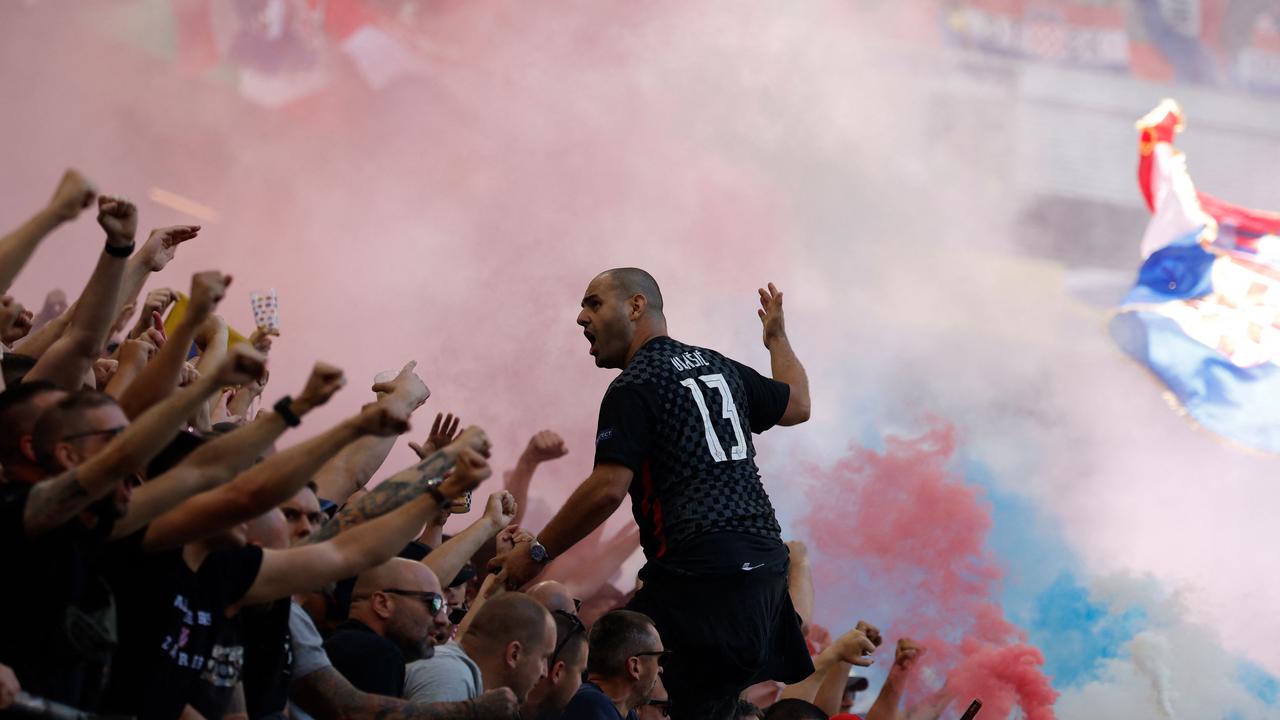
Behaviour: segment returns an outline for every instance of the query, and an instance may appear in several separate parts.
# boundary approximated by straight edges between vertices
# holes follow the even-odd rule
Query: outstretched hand
[[[179,225],[153,229],[136,257],[149,272],[160,272],[175,257],[177,245],[196,237],[201,227],[194,225]]]
[[[446,414],[437,413],[432,425],[430,433],[422,445],[410,442],[409,446],[422,460],[453,442],[458,436],[458,430],[460,423],[460,418],[456,417],[451,413]]]
[[[832,646],[840,660],[855,665],[864,667],[869,666],[875,662],[868,656],[875,651],[876,645],[862,630],[855,628],[842,635]]]
[[[762,325],[764,345],[768,348],[775,340],[786,338],[783,308],[783,293],[777,289],[773,283],[768,283],[767,290],[763,288],[758,289],[761,308],[757,311]]]

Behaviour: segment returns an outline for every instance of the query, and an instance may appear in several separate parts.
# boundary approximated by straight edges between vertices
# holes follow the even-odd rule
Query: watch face
[[[530,551],[531,558],[536,562],[541,563],[545,563],[548,558],[548,554],[544,546],[540,544],[535,544],[531,546]]]

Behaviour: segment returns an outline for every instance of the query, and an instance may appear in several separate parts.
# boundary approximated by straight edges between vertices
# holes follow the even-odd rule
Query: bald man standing
[[[402,558],[394,558],[359,575],[355,585],[349,617],[324,644],[324,648],[335,668],[354,686],[363,692],[400,698],[404,691],[406,663],[432,656],[432,648],[429,638],[432,631],[442,629],[448,622],[441,586],[434,573],[423,564]]]
[[[602,525],[629,496],[647,561],[639,576],[644,583],[628,607],[651,618],[664,642],[673,650],[666,678],[676,720],[717,720],[730,717],[745,686],[767,679],[798,683],[814,671],[788,590],[789,553],[755,461],[754,434],[807,421],[810,413],[809,381],[785,331],[782,293],[771,284],[758,290],[763,343],[770,354],[771,378],[708,348],[683,343],[668,336],[662,294],[654,277],[640,268],[606,270],[588,283],[577,319],[598,368],[621,369],[601,401],[593,470],[533,542],[522,543],[491,561],[508,588],[520,587],[534,579],[546,565]]]

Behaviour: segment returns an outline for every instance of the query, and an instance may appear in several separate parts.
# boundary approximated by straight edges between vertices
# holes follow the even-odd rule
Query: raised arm
[[[231,278],[217,271],[207,271],[195,274],[192,279],[191,293],[186,312],[155,357],[141,371],[121,399],[121,408],[132,418],[154,404],[171,392],[178,383],[192,343],[199,329],[212,314],[225,294]]]
[[[67,330],[41,356],[27,376],[27,380],[47,380],[68,391],[80,388],[87,372],[105,344],[110,327],[117,316],[120,285],[127,259],[132,250],[137,223],[137,211],[133,204],[123,199],[100,196],[98,222],[107,233],[106,247],[100,255],[97,265],[76,305]]]
[[[174,257],[178,245],[197,236],[201,226],[181,225],[155,229],[150,232],[147,240],[134,256],[130,258],[125,271],[120,294],[119,308],[136,302],[144,285],[152,273],[161,272]]]
[[[522,522],[527,508],[530,484],[537,467],[542,463],[557,459],[566,455],[568,450],[563,438],[551,430],[543,430],[532,436],[517,461],[516,466],[504,475],[504,486],[514,497],[518,505],[518,510],[513,522],[517,524]]]
[[[772,374],[773,379],[786,384],[791,387],[787,407],[777,424],[787,426],[801,424],[810,418],[810,399],[808,378],[803,366],[793,350],[785,330],[785,322],[783,310],[783,294],[770,282],[767,289],[759,289],[761,309],[757,311],[763,327],[763,341],[770,354]]]
[[[69,169],[64,174],[50,202],[25,223],[0,239],[0,294],[7,292],[21,270],[29,260],[41,241],[61,224],[73,220],[91,204],[96,194],[94,186],[74,169]]]
[[[868,656],[875,650],[876,645],[863,629],[871,627],[860,622],[856,628],[847,632],[820,653],[814,660],[815,672],[801,682],[786,686],[780,698],[797,698],[812,703],[830,671],[847,675],[849,665],[868,666],[874,661]]]
[[[284,418],[273,412],[264,412],[254,421],[202,445],[167,472],[135,490],[126,516],[117,522],[113,537],[125,537],[194,495],[223,485],[252,465],[289,427]],[[327,401],[342,385],[342,371],[321,362],[315,366],[303,392],[289,404],[291,412],[300,418]],[[220,386],[251,380],[266,372],[261,354],[245,346],[236,346],[215,373]],[[185,524],[180,516],[168,526],[196,532],[205,525],[202,518]],[[148,531],[147,542],[155,542],[163,533],[163,527]],[[213,512],[196,502],[190,510]],[[177,544],[177,538],[170,537],[171,544]]]
[[[146,544],[149,549],[169,547],[201,537],[256,517],[270,510],[291,497],[306,484],[320,465],[344,446],[366,434],[401,434],[407,427],[407,421],[397,408],[382,404],[373,404],[363,408],[360,414],[344,421],[328,431],[274,455],[241,474],[229,483],[196,496],[157,519],[148,529]]]
[[[428,514],[438,511],[440,505],[474,488],[491,474],[485,456],[469,448],[460,448],[457,457],[454,472],[438,486],[435,493],[424,494],[377,519],[354,527],[327,541],[284,550],[265,550],[259,575],[239,604],[246,605],[268,602],[348,577],[391,558],[418,534]]]
[[[485,543],[511,524],[516,513],[516,501],[509,492],[501,491],[489,495],[484,514],[475,522],[430,552],[421,562],[432,570],[445,583],[453,579],[467,562]]]
[[[395,443],[396,437],[366,437],[350,445],[324,465],[316,475],[317,495],[341,506],[357,491],[364,487],[382,465]],[[389,397],[401,403],[410,415],[424,403],[430,394],[430,390],[415,373],[416,361],[409,361],[392,381],[385,383],[375,383],[372,389],[380,400]]]
[[[597,466],[589,477],[578,487],[539,535],[538,539],[553,558],[567,550],[606,521],[625,499],[634,473],[623,465],[603,463]],[[500,577],[507,588],[516,589],[534,579],[544,567],[532,559],[529,544],[520,544],[507,553],[495,557],[490,564],[490,569],[501,569]]]
[[[24,529],[28,537],[33,537],[58,527],[113,490],[122,479],[140,470],[176,436],[194,410],[218,389],[215,377],[203,378],[176,392],[132,422],[101,451],[80,465],[56,477],[40,482],[32,488],[24,513]]]
[[[900,638],[897,644],[894,664],[889,672],[878,696],[866,716],[867,720],[897,720],[903,694],[913,666],[918,658],[925,651],[924,647],[908,638]]]

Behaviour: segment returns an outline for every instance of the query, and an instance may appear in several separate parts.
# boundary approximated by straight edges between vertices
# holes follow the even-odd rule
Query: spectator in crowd
[[[734,720],[763,720],[764,711],[749,701],[740,698],[734,716]]]
[[[764,720],[828,720],[831,716],[813,703],[797,698],[783,698],[768,708],[764,714]]]
[[[588,658],[588,648],[587,633],[580,619],[571,612],[561,609],[551,610],[556,627],[556,645],[548,662],[546,675],[534,686],[522,708],[521,715],[527,720],[558,720],[581,685]],[[539,603],[548,606],[542,599]]]
[[[650,697],[646,703],[637,709],[638,720],[667,720],[670,716],[670,702],[661,676],[659,676]]]
[[[32,438],[37,420],[50,407],[66,396],[66,392],[45,380],[13,384],[0,397],[0,463],[3,467],[5,481],[34,484],[46,478],[47,474],[36,458]]]
[[[553,580],[547,580],[533,585],[527,590],[527,594],[553,613],[557,611],[575,615],[579,608],[579,603],[575,600],[567,587],[561,583]]]
[[[649,618],[639,613],[625,610],[616,610],[601,617],[592,627],[589,636],[587,679],[566,707],[562,720],[637,720],[637,709],[648,703],[663,671],[662,664],[667,652],[657,629]]]
[[[473,609],[474,616],[461,632],[459,640],[436,648],[433,658],[410,663],[406,674],[405,699],[421,702],[457,701],[475,698],[486,689],[505,687],[511,689],[520,703],[526,702],[530,691],[547,673],[548,661],[555,649],[556,627],[551,614],[537,602],[522,593],[500,594]]]
[[[361,573],[356,582],[349,617],[325,643],[325,650],[335,667],[356,687],[365,692],[396,697],[403,695],[406,663],[433,656],[430,634],[448,623],[444,600],[439,582],[434,573],[423,564],[402,558],[394,558],[381,565]]]
[[[319,531],[328,517],[323,511],[316,493],[317,487],[314,481],[307,481],[304,487],[296,492],[293,496],[279,506],[287,525],[291,544],[297,544],[307,540],[310,536]]]

